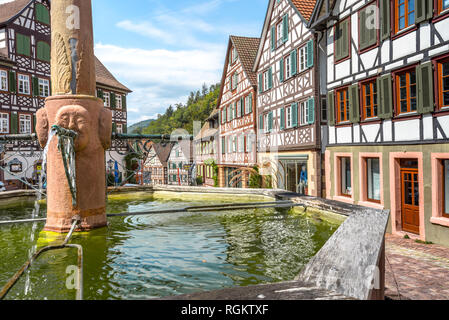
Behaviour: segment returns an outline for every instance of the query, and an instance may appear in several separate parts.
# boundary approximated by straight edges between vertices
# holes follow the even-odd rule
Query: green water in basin
[[[274,209],[254,209],[250,210],[234,210],[211,213],[178,213],[153,216],[121,217],[109,219],[109,227],[94,231],[88,234],[75,234],[71,242],[82,245],[84,252],[84,299],[146,299],[240,286],[244,286],[283,281],[294,279],[301,269],[322,246],[338,227],[336,223],[316,220],[292,211],[278,211]],[[30,270],[28,283],[25,275],[8,295],[6,299],[75,299],[77,291],[70,288],[72,272],[69,266],[77,266],[77,252],[74,248],[44,253]],[[33,232],[33,224],[0,226],[0,289],[28,259],[28,250],[34,245],[47,245],[42,234],[43,223],[37,223]],[[120,197],[109,201],[108,213],[133,212],[229,202],[222,200],[204,200],[178,201],[146,198],[130,200]],[[31,218],[33,203],[20,203],[14,206],[0,208],[0,220]],[[45,206],[41,205],[41,216],[45,215]]]

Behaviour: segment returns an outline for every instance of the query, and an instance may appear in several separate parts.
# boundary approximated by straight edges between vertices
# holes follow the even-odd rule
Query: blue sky
[[[128,98],[128,110],[129,124],[157,117],[157,113],[164,113],[167,106],[180,102],[185,103],[190,92],[201,88],[203,82],[208,85],[220,82],[229,35],[235,35],[256,37],[260,36],[267,7],[268,0],[205,0],[201,1],[185,0],[130,0],[126,1],[108,0],[93,0],[95,48],[96,55],[121,82],[134,91]]]

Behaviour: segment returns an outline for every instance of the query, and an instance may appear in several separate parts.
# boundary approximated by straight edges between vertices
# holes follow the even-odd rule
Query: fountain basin
[[[234,287],[293,280],[300,270],[316,253],[339,226],[339,222],[315,218],[298,210],[256,209],[252,210],[224,211],[213,213],[178,213],[155,216],[117,217],[109,219],[109,226],[89,233],[76,233],[70,243],[81,244],[84,249],[84,299],[150,299]],[[273,201],[273,199],[262,195],[240,196],[225,194],[176,193],[157,190],[151,193],[118,193],[110,196],[107,209],[108,213],[135,212],[159,209],[170,209],[184,206],[236,202],[250,202]],[[76,291],[66,287],[70,277],[68,267],[76,265],[76,253],[67,249],[46,254],[31,268],[31,293],[24,295],[24,280],[20,281],[6,298],[10,299],[74,299]],[[31,225],[0,226],[0,249],[7,254],[0,264],[0,286],[4,285],[27,258],[27,250],[32,244],[29,240]],[[1,210],[0,219],[21,219],[29,217],[33,205],[22,206]],[[42,233],[43,224],[38,224],[35,244],[40,247],[50,244],[60,237],[50,233]]]

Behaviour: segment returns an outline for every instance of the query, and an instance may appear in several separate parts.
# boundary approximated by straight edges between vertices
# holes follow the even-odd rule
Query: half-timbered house
[[[255,100],[257,84],[256,76],[252,69],[260,39],[230,36],[221,83],[221,88],[217,106],[219,113],[219,186],[224,187],[248,187],[248,170],[257,163],[255,142],[256,132],[256,119]],[[241,178],[233,180],[233,176],[240,176]]]
[[[322,68],[320,77],[325,80],[322,90],[327,90],[328,127],[325,134],[329,144],[325,156],[327,198],[371,207],[391,209],[390,231],[397,234],[407,233],[412,237],[443,244],[449,245],[449,23],[449,1],[441,0],[375,0],[349,0],[341,1],[319,0],[310,25],[318,32],[320,40],[320,57],[327,65],[327,70]]]
[[[273,187],[281,188],[302,194],[317,196],[321,196],[321,123],[319,85],[317,58],[317,40],[314,34],[307,26],[316,2],[315,0],[296,1],[292,0],[270,0],[262,33],[262,37],[253,69],[258,75],[258,91],[257,104],[258,126],[257,142],[258,150],[258,161],[261,174],[272,178]]]
[[[143,184],[148,185],[168,185],[168,161],[173,145],[172,143],[152,143],[149,149],[145,160],[143,165],[143,169],[142,176]]]
[[[182,141],[175,142],[172,148],[169,156],[167,165],[168,169],[168,185],[178,185],[187,186],[191,185],[191,176],[193,161],[193,142],[189,140],[180,140]]]
[[[201,178],[201,183],[205,186],[211,187],[218,186],[218,173],[214,172],[214,168],[218,163],[219,124],[218,110],[216,108],[206,121],[198,134],[194,137],[194,160],[196,168],[196,176]]]
[[[30,134],[35,132],[35,112],[45,106],[45,98],[51,94],[50,54],[51,38],[50,1],[44,0],[15,0],[0,5],[0,134]],[[16,179],[21,178],[35,182],[40,169],[40,161],[41,155],[37,143],[30,143],[26,145],[21,141],[20,155],[17,151],[18,144],[8,145],[3,165],[7,172],[0,171],[0,179],[10,183],[21,185]],[[97,86],[100,91],[105,90],[109,95],[108,104],[104,106],[113,108],[115,128],[126,133],[126,97],[131,91],[115,79],[113,75],[96,59]],[[118,154],[113,158],[119,158]]]

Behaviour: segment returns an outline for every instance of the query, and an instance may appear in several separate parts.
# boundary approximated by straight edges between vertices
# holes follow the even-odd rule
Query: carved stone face
[[[78,135],[74,142],[75,144],[75,151],[81,151],[85,149],[88,145],[91,133],[91,120],[89,116],[89,112],[81,106],[72,105],[74,106],[66,106],[60,109],[56,115],[55,124],[63,128],[68,129],[74,131],[78,133]]]

